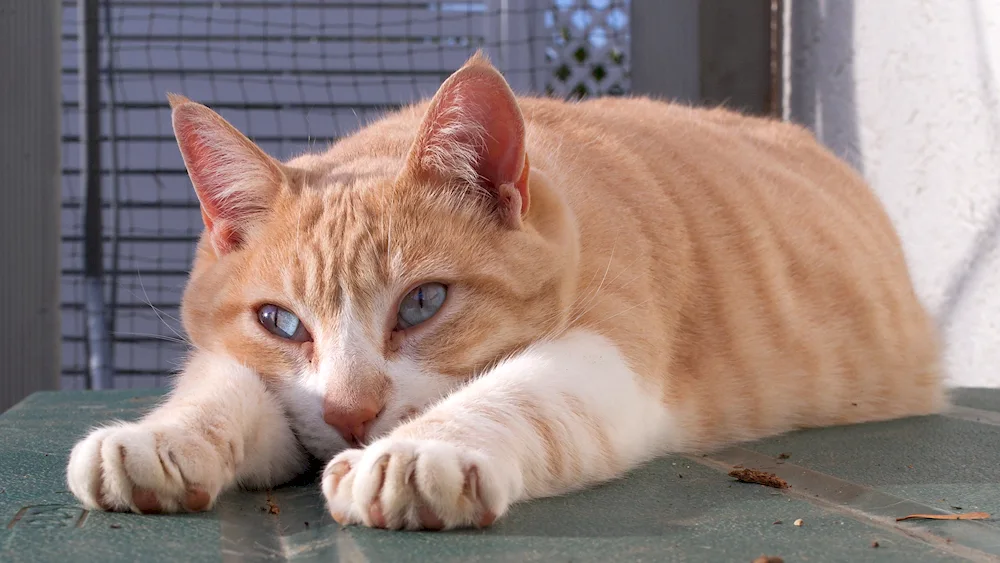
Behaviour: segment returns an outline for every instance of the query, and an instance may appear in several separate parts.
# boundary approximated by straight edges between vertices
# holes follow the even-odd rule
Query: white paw
[[[223,486],[233,480],[234,468],[242,454],[234,444],[212,444],[206,439],[187,429],[158,425],[125,424],[96,430],[73,448],[67,469],[67,480],[70,490],[89,509],[151,513],[207,510],[211,507]]]
[[[387,437],[362,450],[355,449],[342,452],[329,463],[324,472],[322,486],[332,517],[342,525],[361,524],[371,527],[394,529],[445,529],[488,526],[507,509],[509,500],[495,470],[481,453],[440,441],[405,439]]]

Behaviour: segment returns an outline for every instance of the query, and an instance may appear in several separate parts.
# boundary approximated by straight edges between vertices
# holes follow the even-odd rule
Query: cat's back
[[[634,358],[668,380],[668,400],[689,409],[686,419],[701,430],[697,446],[762,435],[792,427],[844,423],[931,412],[943,405],[936,338],[932,323],[913,290],[900,242],[879,200],[855,171],[834,156],[797,125],[744,116],[721,109],[699,109],[642,99],[605,99],[576,104],[524,99],[522,105],[534,151],[555,174],[579,222],[583,260],[579,283],[588,305],[577,321],[616,335]],[[593,279],[601,280],[600,296],[593,298]]]

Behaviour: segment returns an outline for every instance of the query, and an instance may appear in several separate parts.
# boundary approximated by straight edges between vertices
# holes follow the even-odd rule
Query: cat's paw
[[[230,446],[227,455],[204,438],[185,428],[130,424],[97,429],[73,448],[67,468],[67,480],[70,490],[87,508],[142,513],[162,513],[209,510],[222,488],[233,479],[237,450]]]
[[[509,501],[494,469],[480,453],[441,441],[406,439],[396,439],[389,437],[375,443],[363,450],[347,450],[335,457],[327,466],[323,475],[322,487],[331,515],[340,525],[361,524],[371,527],[394,529],[430,529],[434,530],[488,526],[507,509]]]

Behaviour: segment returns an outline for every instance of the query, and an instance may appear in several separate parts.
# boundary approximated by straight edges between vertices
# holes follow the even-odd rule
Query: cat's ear
[[[238,247],[255,221],[268,210],[285,178],[281,165],[211,109],[178,95],[167,94],[172,111],[172,126],[185,164],[201,205],[202,217],[216,252],[220,255],[227,253]]]
[[[529,204],[528,180],[529,165],[525,149],[525,127],[522,115],[514,94],[504,78],[481,52],[477,52],[468,62],[445,81],[431,101],[409,154],[405,173],[477,187],[475,191],[493,200],[501,219],[511,227],[519,227]]]

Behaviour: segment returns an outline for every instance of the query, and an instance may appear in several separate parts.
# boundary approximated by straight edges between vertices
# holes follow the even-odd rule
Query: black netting
[[[100,71],[86,80],[100,80],[104,285],[113,349],[114,386],[119,387],[161,386],[183,353],[177,307],[202,221],[171,132],[166,92],[178,92],[215,109],[272,155],[283,159],[311,148],[320,148],[387,110],[432,94],[442,80],[464,62],[474,49],[484,47],[517,90],[565,98],[628,92],[629,0],[380,1],[230,0],[100,0]],[[78,57],[81,49],[76,1],[63,4],[63,179],[62,228],[63,386],[73,389],[88,385],[83,280],[84,238],[81,184]]]

